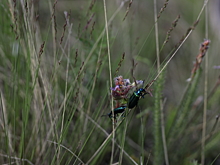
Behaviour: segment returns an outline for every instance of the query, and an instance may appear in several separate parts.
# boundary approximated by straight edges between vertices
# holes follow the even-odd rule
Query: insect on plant
[[[144,94],[145,95],[148,93],[144,90],[146,89],[141,88],[139,89],[133,93],[129,99],[128,104],[128,108],[131,109],[135,107],[135,105],[136,107],[140,98],[144,98]]]
[[[128,79],[123,79],[123,77],[121,76],[119,76],[115,78],[114,79],[116,87],[110,89],[112,90],[111,95],[114,99],[116,104],[115,106],[115,109],[109,113],[101,116],[109,116],[112,120],[113,116],[115,120],[119,113],[124,113],[126,108],[132,109],[133,108],[138,105],[139,99],[144,97],[146,94],[150,94],[152,96],[151,92],[148,89],[148,88],[152,83],[147,84],[145,88],[140,88],[133,92],[133,94],[128,98],[128,94],[131,89],[138,86],[139,85],[143,85],[143,82],[145,81],[139,80],[135,81],[135,83],[130,83],[130,80]]]
[[[109,113],[105,115],[101,115],[104,116],[109,116],[109,118],[112,118],[114,116],[114,119],[116,119],[117,114],[122,113],[125,111],[126,106],[122,106],[117,108],[116,107],[113,111],[114,115],[113,114],[112,116],[112,111]]]
[[[144,97],[146,94],[150,94],[152,97],[151,90],[148,90],[148,87],[154,82],[152,81],[151,83],[147,84],[145,88],[140,88],[135,91],[130,97],[128,103],[128,108],[131,109],[138,105],[139,99],[144,98]]]

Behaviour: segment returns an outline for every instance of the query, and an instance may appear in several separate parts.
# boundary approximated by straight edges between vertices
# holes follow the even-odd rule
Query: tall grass
[[[211,29],[209,22],[209,7],[213,2],[203,1],[147,1],[98,1],[94,0],[86,1],[42,1],[2,0],[0,4],[0,52],[1,58],[0,67],[0,164],[156,164],[179,164],[183,165],[194,164],[216,164],[219,160],[219,125],[218,121],[219,109],[219,70],[213,69],[213,65],[219,65],[218,48],[219,39]],[[114,109],[114,102],[110,88],[115,86],[113,80],[118,74],[128,79],[145,80],[144,86],[154,80],[147,88],[152,90],[153,97],[146,95],[144,99],[140,99],[137,107],[126,111],[126,115],[117,116],[118,122],[101,116],[108,113]],[[193,63],[200,52],[200,45],[208,35],[211,42],[208,51],[193,76],[191,72],[195,66]],[[132,90],[127,97],[128,99],[132,94]],[[203,10],[207,7],[205,15]],[[187,82],[187,78],[192,78]]]

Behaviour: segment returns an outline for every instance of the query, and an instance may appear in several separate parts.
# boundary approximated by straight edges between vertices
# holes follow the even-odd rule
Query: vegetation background
[[[39,164],[43,165],[54,164],[136,164],[172,165],[207,164],[220,165],[219,133],[220,127],[218,120],[220,106],[219,71],[220,60],[219,55],[220,25],[220,1],[184,0],[180,1],[144,0],[71,0],[0,0],[0,7],[0,147],[0,164]],[[100,116],[108,113],[113,109],[110,87],[114,87],[113,78],[119,75],[134,81],[130,69],[134,69],[134,77],[138,80],[145,80],[145,85],[155,78],[158,72],[173,54],[174,56],[151,87],[154,97],[147,96],[139,101],[138,106],[130,111],[126,117],[115,123],[108,119]],[[186,81],[191,75],[193,64],[199,52],[200,45],[205,38],[211,40],[210,47],[199,69],[189,83]],[[138,64],[134,68],[132,61]]]

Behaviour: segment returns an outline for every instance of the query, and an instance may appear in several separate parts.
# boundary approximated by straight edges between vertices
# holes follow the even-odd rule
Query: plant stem
[[[105,24],[107,43],[108,57],[109,66],[110,86],[112,86],[112,76],[111,61],[110,51],[109,40],[108,28],[107,15],[106,2],[107,1],[103,0],[104,8]],[[115,131],[114,119],[113,121],[112,128],[113,132],[112,141],[112,146],[111,159],[110,164],[113,164],[114,148],[114,144],[115,134],[114,129]],[[113,96],[111,99],[111,108],[113,116],[113,120],[114,118],[114,114],[113,109],[114,111],[113,104]]]
[[[206,54],[205,59],[205,72],[204,89],[204,101],[203,118],[202,135],[201,152],[201,164],[204,165],[205,163],[205,147],[206,131],[206,122],[207,106],[208,91],[207,87],[208,89],[208,54]],[[205,25],[205,29],[206,33],[205,35],[207,39],[208,37],[208,10],[206,5],[205,12],[205,21],[206,19]],[[206,0],[203,2],[206,3]]]

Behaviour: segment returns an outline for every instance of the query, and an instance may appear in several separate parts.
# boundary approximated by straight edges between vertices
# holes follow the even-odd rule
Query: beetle
[[[154,83],[155,79],[153,80],[144,87],[146,88],[140,88],[133,93],[130,97],[127,106],[128,104],[128,108],[131,109],[135,107],[135,105],[136,107],[140,98],[145,98],[143,97],[147,94],[151,94],[150,95],[153,96],[151,93],[151,90],[148,88]]]
[[[144,94],[145,95],[149,93],[145,90],[146,89],[140,88],[138,90],[133,93],[129,99],[128,104],[128,108],[131,109],[135,107],[135,105],[136,107],[140,98],[144,98]]]
[[[116,119],[116,115],[120,113],[123,113],[125,110],[126,106],[121,106],[117,108],[116,107],[113,111],[114,115],[115,120]],[[101,115],[104,116],[109,116],[109,118],[110,118],[114,117],[112,115],[112,110],[111,112],[105,115]]]

